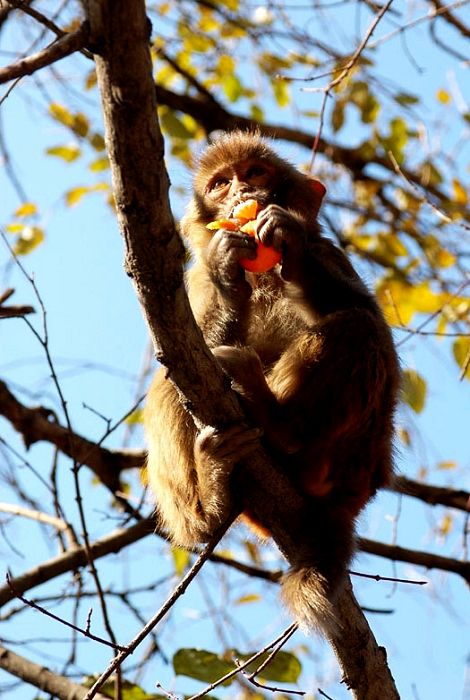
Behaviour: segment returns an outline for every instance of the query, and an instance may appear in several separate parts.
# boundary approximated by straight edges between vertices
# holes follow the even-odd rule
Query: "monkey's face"
[[[275,201],[275,192],[278,181],[278,176],[274,165],[259,159],[249,158],[248,159],[224,165],[204,179],[200,174],[198,188],[204,212],[211,220],[232,217],[234,207],[244,201],[250,198],[256,199],[262,208]]]

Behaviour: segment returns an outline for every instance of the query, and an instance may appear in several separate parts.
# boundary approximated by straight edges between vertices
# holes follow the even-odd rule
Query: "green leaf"
[[[427,386],[425,381],[422,376],[418,374],[415,370],[405,369],[402,374],[402,399],[417,413],[421,413],[425,405],[427,390]]]
[[[171,548],[172,557],[174,562],[175,571],[178,576],[182,576],[189,565],[190,561],[190,556],[189,552],[185,549],[177,546]]]
[[[60,158],[69,163],[74,161],[81,155],[81,151],[79,147],[75,145],[71,145],[67,146],[61,146],[53,147],[46,149],[46,153]]]
[[[296,683],[301,673],[302,669],[301,663],[294,654],[283,651],[279,651],[264,669],[260,672],[259,676],[267,681],[274,681],[286,683]],[[258,659],[247,667],[247,672],[252,673],[256,671],[269,656],[271,652],[267,652]],[[233,656],[243,662],[248,660],[254,653],[244,654],[234,651]]]
[[[203,650],[191,648],[184,648],[177,651],[173,658],[173,667],[176,675],[182,675],[209,683],[215,682],[235,668],[235,664],[228,662],[211,652]],[[230,685],[233,679],[226,680],[223,685]]]
[[[185,125],[181,118],[173,111],[167,108],[162,108],[159,113],[162,130],[171,137],[187,140],[191,138],[192,134]]]
[[[465,369],[465,377],[470,380],[470,338],[466,337],[462,337],[455,340],[452,348],[454,357],[458,365],[463,372]]]

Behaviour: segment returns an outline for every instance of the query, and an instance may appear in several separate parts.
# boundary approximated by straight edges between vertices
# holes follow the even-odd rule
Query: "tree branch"
[[[458,574],[463,577],[466,582],[470,583],[470,561],[461,561],[442,556],[405,548],[395,545],[389,545],[363,538],[359,538],[359,549],[367,553],[387,558],[393,561],[401,561],[424,567],[428,569],[432,569],[436,568]]]
[[[32,55],[0,69],[0,84],[28,75],[32,74],[38,70],[54,63],[84,47],[88,39],[89,31],[87,23],[82,23],[78,30],[64,35],[56,40],[46,48]]]
[[[190,408],[197,425],[220,425],[222,415],[228,423],[243,420],[243,415],[227,380],[206,346],[192,315],[184,288],[182,272],[183,247],[176,233],[168,203],[168,177],[163,164],[163,140],[156,118],[155,90],[148,46],[148,27],[143,0],[88,0],[87,4],[99,86],[101,94],[108,151],[112,172],[117,213],[126,248],[126,269],[133,281],[146,318],[158,357],[168,369],[168,376],[180,390],[186,407]],[[299,542],[300,528],[296,522],[304,505],[303,500],[284,476],[276,471],[260,449],[236,470],[246,504],[255,515],[262,514],[261,521],[268,527],[285,557],[295,560],[305,543]],[[339,613],[344,623],[343,644],[336,647],[345,670],[350,666],[349,656],[358,647],[350,635],[347,620],[351,599],[345,591]],[[396,688],[384,661],[380,669],[382,697],[396,698]],[[364,617],[361,633],[372,646],[375,642]],[[368,657],[363,657],[364,671],[367,675]],[[354,689],[356,698],[366,698],[359,690]]]
[[[20,403],[10,391],[4,382],[0,380],[0,414],[6,417],[12,424],[16,430],[22,434],[26,447],[38,441],[47,441],[56,446],[62,452],[80,464],[87,464],[99,478],[113,493],[120,488],[119,474],[122,469],[137,465],[135,455],[112,451],[99,446],[74,432],[71,437],[70,430],[56,422],[53,412],[43,407],[29,408]],[[138,463],[143,465],[143,460]],[[137,462],[140,458],[141,453],[138,457]]]
[[[0,645],[0,668],[30,684],[61,700],[83,700],[88,692],[88,689],[71,681],[67,678],[58,674],[52,672],[43,665],[36,664],[22,656],[15,653]],[[109,700],[108,696],[97,694],[95,696],[96,700]]]
[[[88,562],[86,548],[82,546],[59,555],[15,577],[11,576],[11,583],[15,591],[21,594],[33,588],[67,572],[87,565]],[[90,544],[90,551],[94,561],[111,553],[115,553],[127,546],[154,533],[155,529],[154,518],[148,518],[140,521],[134,525],[127,528],[119,529]],[[8,584],[0,585],[0,607],[14,599],[15,595]]]

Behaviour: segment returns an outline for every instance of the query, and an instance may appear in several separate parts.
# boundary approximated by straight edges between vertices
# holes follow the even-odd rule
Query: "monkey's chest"
[[[265,299],[256,300],[251,304],[247,338],[247,345],[255,349],[265,367],[274,364],[291,344],[293,340],[307,329],[307,325],[301,316],[289,301],[283,298],[272,300],[267,304]]]

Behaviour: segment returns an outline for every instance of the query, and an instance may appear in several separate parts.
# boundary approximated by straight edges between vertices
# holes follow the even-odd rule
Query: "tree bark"
[[[224,423],[243,420],[243,414],[226,378],[210,353],[194,320],[184,288],[182,270],[183,246],[175,230],[168,201],[168,177],[164,166],[163,141],[156,116],[155,89],[148,43],[148,24],[143,0],[88,0],[87,7],[103,109],[107,145],[112,171],[117,212],[126,250],[125,269],[132,279],[147,321],[158,359],[167,367],[168,375],[180,392],[181,398],[199,427]],[[239,480],[247,505],[254,514],[259,514],[288,560],[302,545],[293,534],[292,523],[302,508],[303,500],[286,479],[274,469],[260,448],[247,463],[240,465]],[[363,615],[361,627],[348,625],[353,612],[350,594],[346,590],[337,609],[343,629],[342,642],[333,640],[344,671],[353,686],[358,680],[356,666],[360,663],[366,676],[370,661],[374,661],[370,673],[380,673],[381,698],[397,698],[396,690],[384,657],[380,666],[368,654],[376,643]],[[354,698],[370,700],[376,696],[363,694],[361,685],[353,690]],[[368,652],[355,659],[357,652],[364,649]],[[369,644],[364,645],[364,634]]]

